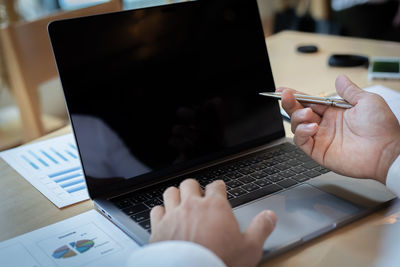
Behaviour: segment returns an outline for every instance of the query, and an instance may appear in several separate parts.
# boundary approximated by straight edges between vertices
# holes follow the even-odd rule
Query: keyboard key
[[[249,192],[259,189],[259,188],[261,188],[253,183],[249,183],[251,184],[247,184],[241,187],[242,188]]]
[[[278,185],[283,187],[286,188],[290,187],[298,183],[291,179],[286,179],[277,183]]]
[[[251,168],[256,171],[259,171],[264,169],[268,166],[266,166],[263,164],[254,164],[256,165],[252,165]]]
[[[281,149],[286,152],[290,152],[295,150],[298,149],[296,145],[289,143],[283,143]]]
[[[292,167],[286,164],[277,164],[279,165],[275,165],[274,168],[276,168],[282,171],[285,170],[289,169]]]
[[[295,152],[297,151],[291,151],[293,152],[286,153],[285,156],[289,157],[291,159],[296,159],[300,156]]]
[[[220,178],[226,183],[232,180],[233,179],[229,177],[225,175]]]
[[[246,168],[239,169],[239,172],[245,175],[253,173],[255,170],[254,170],[249,167],[244,167]]]
[[[281,150],[277,150],[272,152],[273,156],[277,157],[278,156],[283,155],[285,152]]]
[[[137,222],[142,222],[140,221],[148,220],[150,217],[150,213],[149,211],[146,211],[142,212],[132,215],[131,218],[132,219]]]
[[[238,197],[239,196],[247,193],[247,191],[241,188],[235,188],[237,189],[233,189],[229,191],[229,193],[236,197]]]
[[[263,169],[265,170],[261,171],[267,175],[271,175],[281,172],[277,169],[273,168],[269,167],[271,168]]]
[[[306,176],[302,174],[299,174],[293,177],[292,178],[298,182],[303,182],[310,179],[309,178],[309,177]]]
[[[273,156],[272,152],[268,152],[264,153],[261,157],[265,160],[269,160],[273,158]]]
[[[157,189],[156,189],[159,195],[159,197],[163,195],[164,192],[167,187],[163,186],[164,187],[161,187]],[[196,179],[195,177],[194,179]]]
[[[280,163],[283,163],[289,160],[290,160],[290,158],[285,156],[286,155],[280,155],[282,156],[278,156],[274,158],[274,160]]]
[[[238,168],[236,165],[228,165],[230,166],[226,166],[226,171],[229,172],[235,171],[239,169]]]
[[[298,174],[302,173],[306,171],[308,171],[308,169],[303,167],[304,166],[295,166],[297,167],[292,167],[290,170]]]
[[[152,199],[160,196],[159,192],[157,190],[154,190],[150,191],[145,193],[145,194],[148,199]]]
[[[240,168],[238,170],[248,167],[248,165],[242,162],[238,162],[240,163],[237,163],[237,166]]]
[[[163,203],[160,199],[156,198],[149,200],[144,202],[144,204],[150,208],[152,208],[158,205],[162,205]]]
[[[313,178],[321,175],[321,173],[313,170],[310,170],[310,171],[303,173],[305,175],[311,178]]]
[[[271,184],[271,181],[270,181],[266,179],[261,179],[256,181],[253,183],[259,185],[257,186],[263,187]]]
[[[271,167],[278,164],[278,162],[273,160],[266,160],[268,161],[264,161],[263,164],[268,167]]]
[[[144,204],[138,204],[136,205],[135,205],[131,207],[126,208],[122,210],[123,212],[130,216],[137,213],[147,210],[148,210],[148,206],[147,208]]]
[[[254,157],[254,161],[257,163],[260,163],[265,159],[261,156],[256,156],[258,157]]]
[[[275,175],[271,175],[267,177],[267,179],[273,182],[277,182],[282,180],[284,179],[286,179],[278,174],[273,174]]]
[[[233,198],[234,198],[234,196],[227,192],[227,199],[229,200]]]
[[[276,192],[282,189],[283,188],[279,186],[274,184],[271,184],[271,185],[264,187],[261,188],[251,192],[232,199],[230,201],[231,205],[233,208],[238,206],[249,202],[268,195]]]
[[[233,179],[239,178],[243,176],[244,175],[238,172],[235,171],[230,173],[225,174],[226,177]]]
[[[204,174],[204,175],[206,178],[211,179],[215,178],[219,175],[217,175],[214,173],[210,171]]]
[[[313,169],[313,170],[317,171],[323,174],[328,172],[331,171],[327,169],[322,167],[323,166],[319,166]]]
[[[209,184],[210,181],[207,179],[202,179],[198,180],[198,181],[200,185],[200,186],[204,187],[208,184]]]
[[[319,166],[319,164],[314,161],[309,161],[311,162],[304,163],[302,166],[309,169],[312,169]]]
[[[146,220],[141,222],[138,224],[144,228],[144,229],[149,230],[151,227],[150,220]]]
[[[291,177],[297,174],[289,170],[285,170],[287,171],[283,171],[279,173],[279,175],[284,177],[287,178]]]
[[[294,159],[287,161],[286,164],[293,167],[296,166],[298,166],[302,164],[302,162]]]
[[[212,169],[211,173],[217,176],[220,176],[225,174],[226,172],[224,169],[220,168],[217,169],[213,170]]]
[[[226,185],[232,188],[235,188],[240,186],[244,184],[236,180],[234,180],[229,182],[226,184]]]
[[[119,201],[115,202],[115,204],[119,209],[123,209],[134,205],[127,199],[123,199],[121,200],[117,200]]]
[[[131,197],[131,201],[135,203],[141,203],[149,199],[143,194],[136,194],[138,195],[133,195],[135,196]]]
[[[242,163],[246,165],[246,166],[250,166],[254,164],[253,160],[251,158],[249,159],[242,160]]]
[[[132,203],[135,205],[143,202],[141,201],[136,198],[132,197],[133,198],[129,198],[129,199],[131,202]]]
[[[255,181],[255,179],[250,176],[246,176],[242,177],[236,180],[244,184],[250,183]]]
[[[300,156],[296,159],[298,160],[305,163],[308,162],[313,161],[311,158],[306,155],[302,155],[304,156]]]
[[[250,176],[256,179],[261,179],[267,176],[267,174],[263,172],[254,172],[256,173],[252,173]]]

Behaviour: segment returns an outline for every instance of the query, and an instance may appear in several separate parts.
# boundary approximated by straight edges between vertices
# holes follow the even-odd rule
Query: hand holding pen
[[[336,88],[338,95],[351,104],[353,108],[334,108],[325,104],[319,104],[305,105],[296,99],[295,94],[301,94],[300,92],[287,88],[280,88],[276,91],[281,93],[282,106],[291,118],[291,128],[294,135],[294,141],[306,154],[325,167],[331,170],[346,176],[361,178],[371,178],[385,184],[389,167],[400,153],[400,125],[397,119],[383,98],[375,94],[362,90],[345,76],[341,74],[336,81]]]

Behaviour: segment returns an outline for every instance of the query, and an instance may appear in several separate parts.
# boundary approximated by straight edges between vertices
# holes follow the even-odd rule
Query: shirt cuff
[[[166,241],[162,242],[154,243],[135,251],[127,260],[127,267],[132,266],[152,266],[175,267],[188,267],[186,266],[197,267],[209,266],[218,267],[226,267],[223,261],[210,250],[198,244],[185,241]]]
[[[394,161],[389,169],[387,176],[386,183],[387,188],[400,198],[400,154],[395,161]]]

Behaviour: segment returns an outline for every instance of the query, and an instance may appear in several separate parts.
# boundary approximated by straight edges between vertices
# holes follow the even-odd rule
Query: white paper
[[[381,85],[375,85],[377,86],[373,86],[363,89],[366,91],[380,95],[387,103],[396,117],[400,124],[400,92],[390,89]]]
[[[59,208],[63,207],[85,200],[89,198],[85,182],[76,145],[72,134],[68,134],[62,136],[8,150],[0,153],[1,157],[23,177]]]
[[[283,118],[289,120],[290,122],[290,117],[287,113],[283,108],[280,108],[280,112]]]
[[[140,247],[118,228],[95,210],[91,210],[71,218],[0,243],[0,265],[10,267],[62,267],[83,266],[87,267],[114,266],[125,266],[127,259],[132,252]]]

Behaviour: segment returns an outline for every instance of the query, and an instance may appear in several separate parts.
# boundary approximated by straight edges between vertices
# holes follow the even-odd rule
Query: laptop
[[[372,180],[360,180],[341,176],[320,166],[301,151],[285,135],[278,101],[257,95],[260,91],[275,91],[275,86],[256,0],[200,0],[52,22],[48,29],[89,193],[99,211],[106,216],[141,245],[147,244],[151,233],[149,214],[151,208],[162,203],[162,193],[168,186],[178,186],[181,181],[189,177],[197,179],[202,187],[217,179],[223,179],[227,186],[228,198],[242,230],[246,229],[252,218],[262,210],[269,209],[276,211],[278,219],[277,227],[265,243],[263,258],[266,259],[361,217],[382,206],[394,197],[384,186]]]

